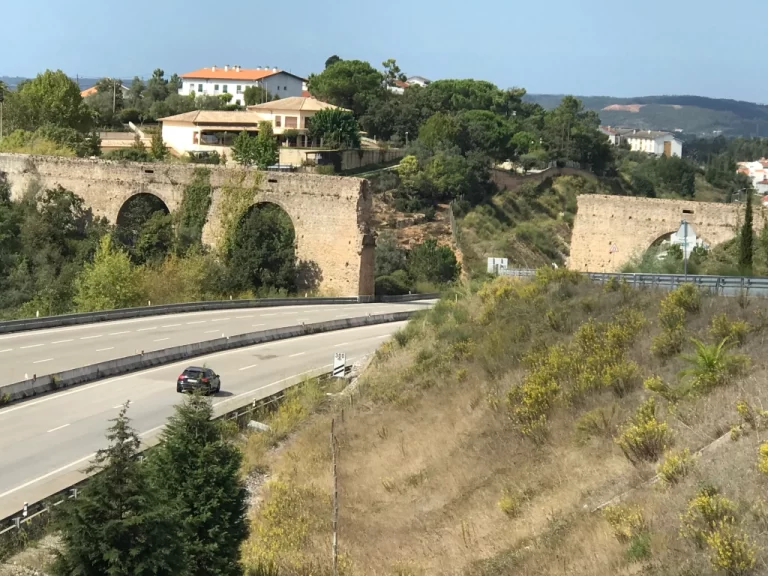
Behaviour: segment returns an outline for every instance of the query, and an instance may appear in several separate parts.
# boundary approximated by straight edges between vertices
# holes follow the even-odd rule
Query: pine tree
[[[752,274],[753,256],[754,252],[753,247],[753,221],[752,196],[747,190],[747,196],[745,212],[745,219],[740,233],[739,256],[739,263],[743,274],[748,275]]]
[[[57,555],[52,571],[59,576],[173,576],[185,574],[181,544],[175,519],[170,508],[154,497],[149,480],[148,469],[138,461],[139,437],[131,427],[126,413],[128,406],[126,402],[108,433],[109,447],[98,452],[90,470],[99,472],[90,479],[78,498],[69,501],[64,505],[58,520],[63,541],[63,550]]]
[[[239,474],[242,457],[238,448],[224,440],[219,422],[212,419],[212,407],[207,398],[193,394],[176,407],[176,413],[167,423],[161,444],[150,457],[154,481],[162,498],[176,508],[183,532],[188,573],[195,576],[240,576],[244,572],[240,563],[240,546],[249,534],[246,519],[247,506],[246,491]]]
[[[272,126],[270,122],[263,121],[259,123],[259,131],[254,143],[254,160],[258,167],[263,170],[277,163],[279,159],[279,146],[273,132]]]
[[[160,161],[166,158],[168,154],[168,150],[165,144],[161,132],[156,132],[152,135],[151,144],[151,151],[152,155],[156,160]]]
[[[255,138],[251,137],[246,131],[241,131],[235,139],[232,146],[232,155],[234,160],[241,165],[247,167],[252,165],[255,163],[256,151]]]

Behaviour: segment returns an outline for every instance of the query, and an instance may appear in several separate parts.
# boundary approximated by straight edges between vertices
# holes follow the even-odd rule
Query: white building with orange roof
[[[252,86],[258,86],[263,88],[268,92],[281,98],[292,97],[301,97],[306,87],[306,79],[277,68],[261,67],[253,69],[247,69],[237,65],[233,66],[227,65],[221,67],[215,65],[179,75],[183,83],[178,92],[183,95],[195,94],[215,96],[228,93],[232,95],[231,102],[245,105],[244,94],[246,88]]]
[[[768,194],[768,159],[763,158],[759,160],[751,162],[739,162],[737,165],[737,172],[746,175],[752,180],[752,184],[755,189],[757,194],[763,195]]]

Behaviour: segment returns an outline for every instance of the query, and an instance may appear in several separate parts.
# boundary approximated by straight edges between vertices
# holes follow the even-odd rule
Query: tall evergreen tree
[[[752,270],[754,249],[753,248],[754,241],[753,224],[752,195],[748,190],[745,211],[745,219],[740,233],[739,256],[739,264],[744,275],[751,275]]]
[[[240,546],[248,535],[246,490],[239,474],[242,456],[238,448],[224,440],[219,422],[212,420],[212,405],[205,397],[193,395],[176,407],[176,413],[169,420],[164,431],[162,443],[151,456],[154,481],[162,498],[176,509],[182,528],[188,572],[194,576],[240,576],[244,572],[240,562]]]
[[[54,562],[53,573],[63,576],[175,576],[185,574],[179,530],[170,508],[155,498],[149,482],[148,469],[138,461],[139,437],[130,426],[126,402],[108,433],[109,447],[98,452],[90,470],[98,472],[87,484],[79,497],[65,504],[59,520],[64,547]]]

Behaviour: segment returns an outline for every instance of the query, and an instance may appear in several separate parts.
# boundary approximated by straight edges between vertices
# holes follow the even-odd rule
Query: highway
[[[431,305],[428,301],[406,303],[384,303],[337,305],[310,305],[236,309],[167,315],[23,332],[0,336],[0,386],[24,380],[35,375],[49,374],[145,352],[219,338],[223,335],[227,336],[293,325],[392,312],[423,309]]]
[[[399,322],[301,337],[218,353],[101,381],[15,404],[0,410],[0,518],[19,510],[25,502],[35,502],[72,483],[97,450],[106,445],[105,434],[109,419],[114,418],[125,401],[131,400],[129,412],[133,425],[144,438],[157,433],[173,411],[173,406],[183,397],[175,391],[176,378],[186,366],[205,364],[221,375],[222,391],[213,399],[214,405],[230,403],[239,396],[307,371],[332,364],[334,352],[346,352],[348,364],[373,351],[405,323]],[[199,315],[211,326],[218,314]],[[249,311],[255,316],[247,321],[255,323],[264,311]],[[149,322],[168,323],[168,318],[154,318]],[[358,316],[362,307],[358,305],[349,309]],[[338,309],[323,314],[342,314],[345,310]],[[302,312],[311,318],[310,309]],[[271,311],[280,315],[281,308]]]

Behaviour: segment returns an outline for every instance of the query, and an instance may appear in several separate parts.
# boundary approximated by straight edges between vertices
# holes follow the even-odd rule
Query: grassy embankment
[[[767,459],[760,457],[766,422],[764,381],[768,365],[762,353],[768,321],[768,305],[765,301],[701,296],[689,286],[668,295],[654,291],[634,291],[625,285],[594,286],[565,271],[549,271],[528,282],[499,278],[474,295],[457,293],[415,320],[380,349],[351,402],[330,402],[320,391],[306,388],[280,407],[271,436],[252,436],[246,451],[251,473],[270,473],[253,516],[253,534],[243,553],[248,566],[275,563],[280,574],[326,574],[330,556],[330,419],[336,416],[338,443],[340,562],[342,574],[389,575],[454,574],[479,575],[526,574],[743,574],[764,572],[768,555],[761,536],[768,527]],[[623,493],[619,506],[595,510]],[[269,449],[278,439],[285,440],[278,450]],[[732,344],[718,348],[724,337]]]

